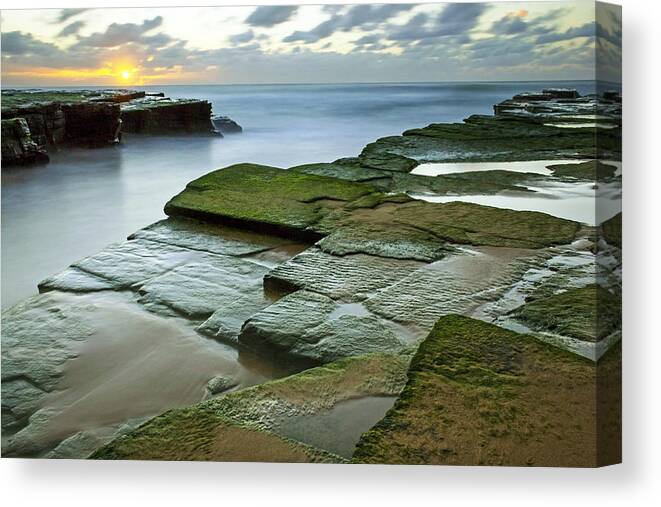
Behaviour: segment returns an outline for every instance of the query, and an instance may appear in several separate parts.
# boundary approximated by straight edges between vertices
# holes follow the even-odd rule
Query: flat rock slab
[[[239,300],[251,300],[250,306],[269,304],[263,295],[262,278],[268,272],[268,268],[248,261],[219,255],[210,262],[193,262],[180,266],[141,285],[138,290],[140,294],[139,302],[149,307],[156,305],[164,305],[191,319],[207,318],[218,309],[221,309]]]
[[[249,318],[243,327],[239,336],[239,343],[243,346],[266,355],[284,356],[289,361],[316,364],[328,363],[338,359],[373,352],[400,352],[407,346],[384,321],[366,311],[345,310],[347,305],[343,305],[324,295],[303,290],[289,295]]]
[[[185,216],[232,225],[236,225],[261,232],[276,233],[290,237],[318,238],[321,233],[317,224],[323,217],[327,219],[345,204],[371,193],[376,189],[364,184],[309,174],[286,171],[276,168],[251,164],[240,164],[210,173],[189,183],[185,190],[167,203],[165,209],[169,216]]]
[[[331,235],[320,244],[326,250],[339,255],[362,252],[384,257],[434,260],[440,257],[448,242],[468,244],[538,248],[572,241],[580,224],[537,212],[513,211],[461,202],[439,203],[416,201],[404,195],[388,195],[365,183],[304,173],[301,169],[289,171],[249,164],[240,164],[216,171],[190,183],[186,189],[167,204],[165,212],[172,216],[189,216],[213,222],[227,223],[289,237],[305,237],[318,240]],[[472,178],[449,177],[445,180],[407,174],[392,173],[404,178],[437,181],[447,191],[463,187],[471,191],[486,183]],[[351,167],[334,163],[334,172]],[[503,184],[485,182],[501,190]],[[507,181],[504,187],[513,188]]]
[[[596,342],[604,339],[621,328],[621,297],[594,283],[583,287],[565,289],[550,295],[532,293],[527,302],[511,312],[511,316],[533,330],[553,333],[585,341]]]
[[[401,355],[371,354],[339,361],[278,380],[259,385],[181,410],[172,410],[151,420],[139,428],[107,445],[91,457],[101,459],[171,459],[233,461],[310,461],[341,462],[346,461],[338,454],[319,448],[318,443],[326,443],[335,450],[352,450],[361,433],[372,423],[358,414],[346,414],[345,420],[359,422],[350,427],[333,424],[326,425],[324,439],[319,435],[296,434],[300,439],[294,440],[287,435],[294,434],[302,418],[326,417],[339,407],[343,412],[348,401],[396,396],[405,384],[409,357]],[[387,407],[380,403],[379,408],[382,414]],[[359,411],[366,406],[359,404],[354,408]]]
[[[408,130],[402,135],[382,138],[366,146],[359,158],[366,160],[387,160],[388,154],[426,162],[460,162],[536,160],[571,158],[619,158],[621,151],[621,129],[600,129],[598,145],[596,141],[596,128],[565,129],[552,126],[546,126],[534,120],[528,121],[523,118],[505,118],[476,115],[466,119],[464,123],[452,123],[432,124],[426,127]]]
[[[444,257],[453,250],[450,246],[440,241],[438,237],[431,233],[411,227],[380,224],[367,224],[354,227],[340,228],[318,242],[317,246],[324,252],[338,256],[345,256],[351,254],[365,254],[396,259],[412,260],[430,262],[438,260]]]
[[[542,343],[533,338],[462,316],[447,316],[440,319],[414,356],[408,374],[408,382],[393,408],[377,425],[362,436],[352,460],[360,463],[588,467],[617,462],[621,458],[619,432],[621,402],[619,385],[620,349],[616,346],[601,361],[598,368],[592,362]],[[597,419],[597,413],[612,415]]]
[[[57,304],[58,297],[55,293],[30,298],[2,313],[2,428],[19,428],[27,423],[27,418],[36,410],[45,394],[54,390],[63,374],[65,362],[77,356],[75,343],[87,339],[95,330],[80,315],[93,315],[95,308],[87,302],[62,307]]]
[[[316,247],[305,251],[270,271],[264,278],[264,287],[270,291],[287,293],[299,289],[306,289],[310,291],[324,294],[334,299],[358,300],[367,298],[374,291],[390,285],[425,264],[417,261],[392,259],[363,254],[349,255],[342,257],[329,254]]]
[[[304,246],[285,239],[184,219],[168,219],[154,224],[131,235],[128,241],[112,245],[97,254],[77,262],[63,271],[41,282],[40,287],[41,292],[56,290],[81,293],[112,290],[133,290],[139,294],[139,301],[152,311],[165,314],[180,315],[199,322],[210,319],[199,328],[201,332],[234,344],[242,324],[249,316],[270,304],[271,300],[264,295],[262,279],[270,269],[289,258]]]
[[[285,245],[292,244],[292,241],[277,237],[256,234],[248,231],[230,228],[193,220],[170,218],[155,223],[132,234],[128,239],[142,239],[220,255],[241,256],[258,253]]]
[[[404,324],[414,324],[426,332],[431,328],[440,316],[455,313],[469,313],[480,304],[497,298],[509,289],[522,275],[537,255],[535,251],[518,249],[483,248],[460,252],[435,263],[425,265],[407,275],[395,283],[379,290],[363,303],[374,313],[387,319]]]

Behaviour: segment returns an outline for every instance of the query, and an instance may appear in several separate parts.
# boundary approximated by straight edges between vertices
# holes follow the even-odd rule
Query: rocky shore
[[[48,150],[77,146],[92,147],[120,143],[123,133],[136,133],[150,135],[178,134],[223,135],[211,121],[212,109],[210,102],[194,99],[172,99],[165,97],[163,93],[150,93],[132,90],[89,90],[67,91],[17,90],[2,90],[2,165],[25,165],[48,162]],[[237,125],[231,120],[227,119],[222,125]]]
[[[434,124],[375,141],[354,157],[284,169],[247,163],[216,170],[191,182],[165,205],[167,219],[147,227],[39,283],[40,294],[3,313],[3,455],[11,456],[91,457],[101,459],[145,459],[567,466],[600,466],[620,460],[621,212],[592,225],[535,211],[522,211],[463,202],[462,195],[529,197],[553,186],[621,188],[621,176],[613,164],[621,159],[620,103],[615,95],[582,97],[572,90],[549,90],[517,96],[496,106],[494,116],[472,116],[458,124]],[[67,392],[72,358],[86,362],[80,344],[92,343],[100,328],[87,316],[104,308],[109,293],[142,319],[181,323],[197,340],[218,342],[236,355],[228,371],[195,384],[199,403],[162,403],[171,410],[134,410],[104,421],[61,430],[73,405],[56,404],[58,393]],[[426,163],[503,162],[503,169],[429,175],[415,174]],[[543,161],[538,172],[507,170],[511,161]],[[607,115],[608,129],[597,125]],[[192,125],[180,116],[177,125]],[[578,123],[567,128],[568,116]],[[79,408],[78,417],[91,417]]]

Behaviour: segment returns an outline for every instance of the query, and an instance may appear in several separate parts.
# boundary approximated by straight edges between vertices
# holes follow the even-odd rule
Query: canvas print
[[[620,6],[589,1],[317,5],[20,10],[2,10],[2,458],[35,458],[576,467],[608,466],[621,461],[622,101]]]

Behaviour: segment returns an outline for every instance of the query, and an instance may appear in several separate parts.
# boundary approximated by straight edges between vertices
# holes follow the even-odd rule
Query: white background
[[[557,507],[598,504],[602,507],[658,504],[661,496],[659,380],[661,367],[659,284],[659,246],[661,188],[660,77],[658,65],[661,49],[660,2],[645,0],[623,0],[624,23],[625,167],[625,273],[624,465],[597,470],[435,467],[239,464],[57,461],[6,459],[0,461],[0,500],[6,505],[85,505],[89,506],[146,505],[198,507],[204,505],[280,505],[339,506],[396,505],[411,507],[419,505],[462,507],[485,504],[490,507],[527,505]],[[0,0],[0,8],[135,6],[182,5],[175,0],[139,0],[138,4],[126,1],[42,0]],[[241,1],[193,0],[192,5],[241,5]],[[291,0],[245,2],[268,4],[295,3]],[[348,3],[329,0],[325,3]]]

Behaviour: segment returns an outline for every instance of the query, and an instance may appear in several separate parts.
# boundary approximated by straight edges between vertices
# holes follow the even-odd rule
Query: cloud
[[[21,56],[37,55],[48,56],[60,52],[59,48],[53,44],[41,41],[33,37],[32,34],[17,31],[11,32],[2,32],[1,37],[2,55]]]
[[[298,10],[298,6],[259,6],[246,18],[245,23],[251,26],[260,27],[271,27],[289,20],[294,13]]]
[[[372,44],[376,43],[381,39],[380,35],[376,34],[370,34],[372,35],[367,35],[360,38],[354,42],[357,45],[361,45]]]
[[[408,21],[405,25],[399,26],[390,26],[388,32],[389,32],[388,39],[398,41],[405,41],[418,40],[433,36],[433,32],[425,27],[428,20],[428,15],[424,13],[418,13]]]
[[[425,13],[419,13],[402,26],[394,25],[389,25],[387,39],[397,41],[421,41],[436,38],[452,38],[457,44],[464,44],[470,41],[468,34],[477,24],[481,15],[490,7],[485,4],[474,3],[476,4],[448,4],[441,13],[431,21]]]
[[[85,22],[78,20],[67,25],[58,33],[57,37],[65,37],[73,35],[77,35],[80,30],[84,25],[85,27]]]
[[[524,32],[528,29],[528,24],[523,20],[521,15],[509,14],[499,20],[494,22],[489,31],[496,34],[508,35],[512,35]]]
[[[149,37],[145,37],[144,34],[162,25],[163,21],[162,16],[156,16],[155,18],[143,21],[142,24],[128,23],[123,24],[115,23],[110,24],[105,32],[96,32],[87,37],[82,37],[77,44],[81,46],[100,47],[114,47],[131,42],[142,42],[149,43]],[[152,37],[152,42],[158,41]],[[169,37],[166,34],[161,37]]]
[[[577,27],[570,28],[563,32],[557,32],[540,35],[537,39],[537,44],[544,44],[569,40],[581,37],[596,37],[596,31],[595,22],[589,22]]]
[[[93,84],[115,84],[120,70],[129,65],[144,83],[264,82],[327,81],[359,81],[507,79],[588,79],[594,75],[595,33],[597,50],[602,46],[602,61],[617,62],[618,52],[612,47],[622,39],[620,25],[605,15],[595,24],[588,23],[571,28],[564,21],[560,31],[557,26],[567,13],[557,9],[535,17],[521,13],[510,13],[494,22],[480,23],[488,4],[455,4],[421,8],[415,5],[364,5],[318,7],[324,21],[302,26],[303,30],[289,34],[284,40],[305,43],[292,46],[280,45],[280,35],[274,36],[270,30],[244,27],[242,32],[232,34],[231,29],[213,32],[226,34],[215,48],[188,47],[189,42],[164,32],[164,19],[128,19],[126,23],[116,22],[90,35],[82,36],[83,21],[75,19],[56,27],[63,39],[51,43],[25,31],[2,33],[3,82],[18,85]],[[262,16],[250,22],[275,23],[277,16]],[[353,49],[347,52],[345,41],[352,40]],[[53,14],[49,14],[44,23],[52,24]],[[349,31],[351,36],[332,37]],[[290,7],[288,17],[292,16],[296,7]],[[555,44],[567,40],[573,43]]]
[[[248,31],[238,34],[233,35],[228,38],[229,41],[234,44],[241,44],[246,43],[252,41],[255,37],[253,30],[248,30]]]
[[[489,7],[487,4],[475,3],[460,4],[449,4],[440,14],[438,18],[439,27],[435,34],[441,36],[465,34],[474,28],[478,22],[480,17]]]
[[[410,10],[416,5],[412,4],[392,4],[374,5],[362,4],[349,7],[346,11],[337,11],[327,20],[321,23],[309,31],[296,31],[283,39],[283,42],[297,42],[312,43],[328,37],[337,31],[346,32],[350,31],[354,28],[359,27],[364,30],[372,29],[393,17],[401,12]]]
[[[91,10],[84,8],[72,8],[68,9],[64,9],[60,10],[59,14],[56,21],[58,23],[62,23],[86,11]]]

